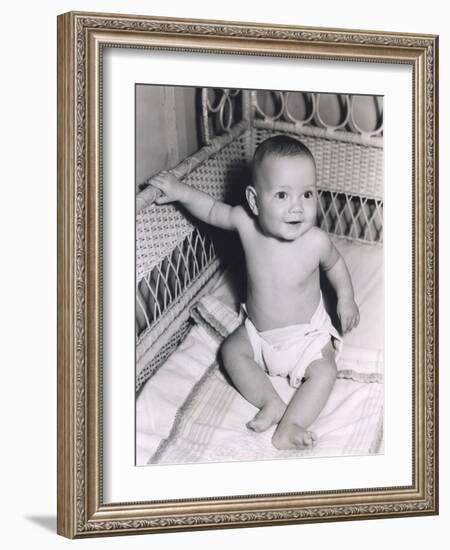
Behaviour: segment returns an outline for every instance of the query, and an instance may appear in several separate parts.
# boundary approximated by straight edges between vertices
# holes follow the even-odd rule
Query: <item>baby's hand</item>
[[[180,182],[174,175],[166,171],[164,171],[151,178],[150,184],[162,192],[154,201],[159,205],[177,201],[182,201],[184,196],[184,189],[185,185]]]
[[[360,319],[359,310],[353,298],[345,297],[347,298],[339,298],[337,306],[337,311],[341,324],[343,334],[344,334],[350,331],[358,325]]]

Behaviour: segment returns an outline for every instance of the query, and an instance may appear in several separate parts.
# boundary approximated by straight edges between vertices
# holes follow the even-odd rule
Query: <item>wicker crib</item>
[[[342,121],[333,126],[324,122],[321,116],[320,94],[306,94],[310,111],[303,120],[296,119],[290,111],[290,92],[276,92],[278,112],[267,114],[261,105],[259,93],[251,90],[222,90],[219,101],[213,105],[207,89],[201,90],[203,147],[171,170],[177,177],[218,199],[233,202],[240,200],[255,147],[269,136],[281,133],[295,134],[310,148],[316,160],[319,196],[318,224],[326,231],[340,238],[380,246],[383,241],[383,134],[382,113],[376,130],[365,132],[359,127],[354,117],[354,97],[340,96],[344,111]],[[208,289],[215,275],[227,261],[227,237],[187,216],[175,205],[154,206],[155,188],[148,186],[136,196],[136,389],[137,393],[183,340],[191,325],[191,308]]]

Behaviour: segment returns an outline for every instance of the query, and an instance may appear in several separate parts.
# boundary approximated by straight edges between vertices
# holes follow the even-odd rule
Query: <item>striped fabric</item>
[[[174,416],[171,428],[148,459],[148,463],[175,464],[322,456],[342,456],[381,453],[383,440],[383,404],[384,396],[383,373],[383,357],[381,351],[364,349],[347,346],[338,364],[338,379],[326,406],[319,417],[311,427],[319,437],[318,445],[312,450],[280,451],[273,447],[271,440],[274,428],[258,434],[247,429],[245,424],[256,414],[257,409],[249,403],[231,386],[214,360],[206,367],[203,374],[192,387]],[[237,317],[233,311],[211,295],[206,295],[193,310],[193,316],[202,330],[201,343],[212,350],[208,357],[213,357],[219,343],[237,324]],[[275,377],[270,380],[287,403],[294,391],[283,378]]]

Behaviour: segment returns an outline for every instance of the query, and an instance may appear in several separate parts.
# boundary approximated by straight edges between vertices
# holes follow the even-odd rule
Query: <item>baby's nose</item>
[[[301,199],[297,199],[299,200],[295,200],[291,206],[291,211],[296,212],[301,212],[303,209],[303,204]]]

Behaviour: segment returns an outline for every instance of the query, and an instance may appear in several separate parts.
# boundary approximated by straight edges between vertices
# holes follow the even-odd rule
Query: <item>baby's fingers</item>
[[[359,323],[360,320],[359,313],[358,313],[354,315],[349,322],[348,332],[349,331],[350,331],[357,327]]]
[[[153,177],[147,182],[151,185],[162,191],[164,191],[167,187],[166,181],[159,175]]]
[[[158,205],[162,205],[167,204],[174,201],[173,200],[173,199],[165,195],[161,195],[155,199],[155,203]]]
[[[350,321],[348,316],[344,315],[340,315],[340,318],[342,333],[346,334],[345,333],[349,330]]]

